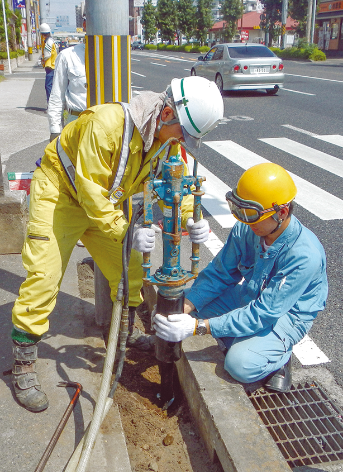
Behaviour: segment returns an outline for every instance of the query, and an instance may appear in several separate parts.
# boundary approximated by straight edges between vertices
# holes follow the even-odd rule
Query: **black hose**
[[[129,292],[128,269],[131,253],[134,229],[134,226],[143,213],[143,203],[139,202],[134,208],[129,227],[124,237],[122,253],[122,262],[123,268],[121,280],[119,285],[122,284],[123,288],[123,294],[124,300],[123,304],[122,317],[128,314],[129,307]],[[125,359],[125,349],[128,333],[126,329],[124,332],[125,339],[121,338],[120,343],[120,353],[115,378],[108,395],[109,398],[113,398],[121,376]],[[124,211],[128,220],[128,201],[124,200]]]

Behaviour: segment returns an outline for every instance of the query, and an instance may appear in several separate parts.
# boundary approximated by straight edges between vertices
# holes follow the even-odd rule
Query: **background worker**
[[[47,102],[49,103],[50,93],[51,93],[54,75],[55,63],[56,58],[58,53],[56,47],[55,43],[51,36],[51,31],[50,26],[46,23],[42,23],[40,26],[40,32],[42,39],[42,56],[41,61],[42,65],[45,69],[46,75],[45,82],[45,86]]]
[[[48,144],[40,165],[33,174],[30,192],[30,211],[27,235],[22,252],[23,264],[28,272],[12,311],[13,328],[12,333],[14,361],[12,380],[15,396],[20,404],[31,411],[41,411],[48,407],[48,399],[41,389],[35,368],[37,356],[37,344],[49,328],[48,316],[52,312],[63,276],[76,241],[81,240],[108,281],[111,289],[111,299],[115,300],[118,284],[122,271],[122,242],[128,227],[128,223],[120,206],[122,202],[132,195],[143,191],[143,182],[149,179],[151,158],[170,137],[195,147],[200,145],[201,137],[214,128],[223,116],[223,101],[216,84],[200,77],[188,77],[183,79],[173,79],[166,91],[160,94],[147,92],[132,99],[129,105],[116,103],[104,104],[87,109],[74,121],[65,126],[60,137]],[[142,284],[142,252],[152,252],[155,242],[155,230],[138,226],[134,233],[129,269],[129,300],[130,314],[141,302],[140,292]],[[204,219],[194,224],[192,219],[193,197],[189,195],[183,199],[182,212],[182,225],[187,227],[191,240],[195,242],[205,241],[209,233],[208,223]],[[130,346],[150,344],[148,336],[142,338],[133,331],[127,340]],[[171,147],[171,153],[180,152],[180,144]],[[154,160],[154,172],[159,173],[159,160]]]
[[[266,379],[265,386],[273,390],[287,392],[291,385],[291,359],[292,347],[308,333],[318,312],[324,309],[328,291],[326,271],[326,257],[322,246],[316,236],[299,222],[292,214],[296,188],[291,176],[280,166],[270,163],[255,165],[242,174],[235,189],[226,196],[233,215],[238,221],[232,229],[224,247],[208,266],[201,272],[186,296],[183,314],[170,315],[166,318],[158,313],[153,319],[157,336],[169,341],[179,341],[195,334],[210,334],[224,343],[226,355],[224,367],[233,378],[243,383],[248,383]]]
[[[68,113],[66,124],[76,119],[87,107],[87,90],[85,66],[85,43],[80,43],[72,47],[63,50],[57,57],[55,64],[55,70],[52,88],[48,106],[48,115],[50,131],[50,142],[60,134],[63,128],[63,113],[66,109]],[[85,19],[84,21],[84,30],[85,28]]]

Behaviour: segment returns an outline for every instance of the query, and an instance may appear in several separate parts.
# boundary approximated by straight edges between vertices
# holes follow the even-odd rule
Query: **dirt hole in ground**
[[[157,396],[160,390],[160,377],[158,363],[153,353],[146,353],[130,347],[126,353],[126,358],[121,378],[113,400],[118,404],[126,440],[131,466],[133,472],[153,471],[164,472],[223,472],[220,462],[213,464],[199,435],[190,413],[186,399],[182,391],[176,374],[174,380],[175,401],[167,411],[163,411]],[[136,318],[136,326],[146,332],[150,333],[150,316],[144,304],[139,307]]]

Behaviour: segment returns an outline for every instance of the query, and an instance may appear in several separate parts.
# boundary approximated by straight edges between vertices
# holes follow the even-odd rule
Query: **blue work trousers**
[[[46,67],[45,70],[46,74],[45,83],[45,87],[47,102],[49,102],[49,100],[52,88],[54,75],[54,69]]]
[[[273,326],[270,326],[252,335],[244,337],[226,337],[220,338],[228,349],[225,360],[224,367],[235,380],[244,383],[248,383],[260,380],[282,367],[289,359],[291,355],[293,345],[300,341],[303,336],[296,329],[292,330],[285,336],[281,336],[274,331]],[[225,314],[239,307],[238,302],[237,291],[238,287],[227,289],[223,294],[204,307],[198,312],[193,312],[192,315],[202,319],[208,319]]]

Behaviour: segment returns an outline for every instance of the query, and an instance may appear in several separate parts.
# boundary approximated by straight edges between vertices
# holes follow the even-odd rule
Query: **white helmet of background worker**
[[[42,23],[40,26],[40,33],[43,34],[51,34],[51,30],[49,25],[46,23]]]
[[[178,117],[186,144],[192,148],[196,148],[200,147],[202,137],[216,127],[219,121],[223,118],[224,106],[222,97],[216,84],[202,77],[194,76],[179,79],[175,78],[171,82],[172,93]]]

